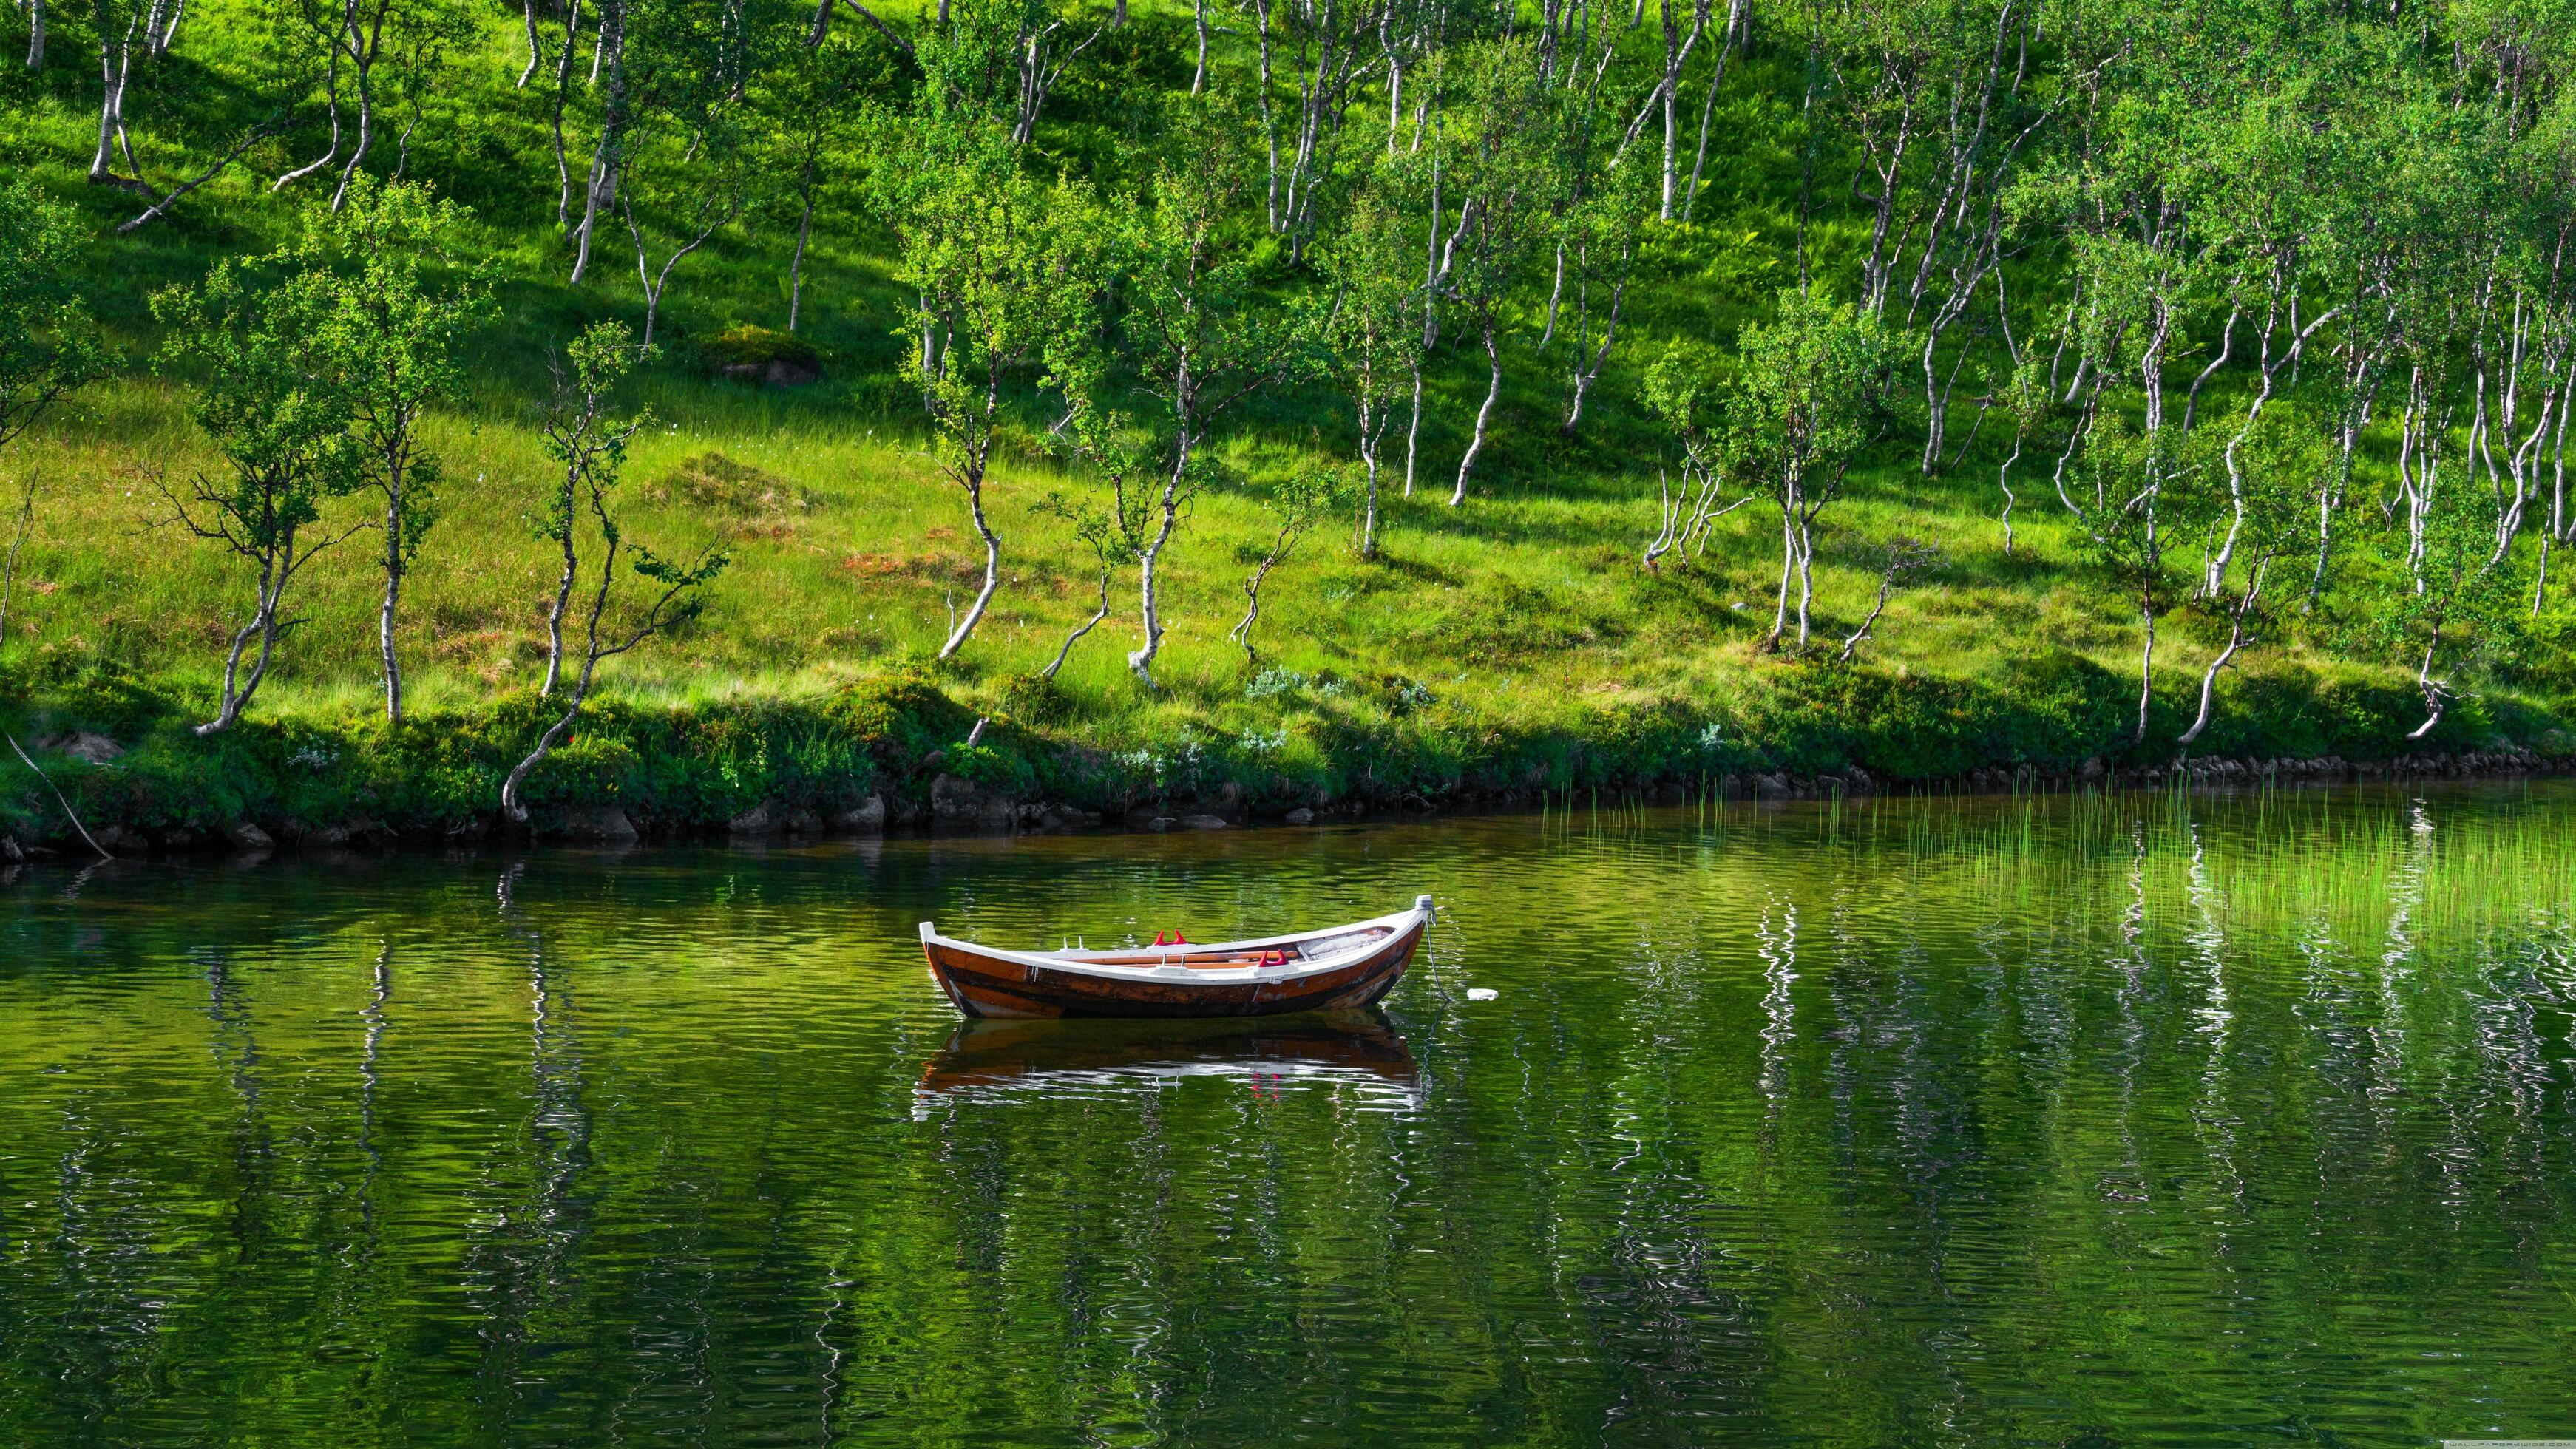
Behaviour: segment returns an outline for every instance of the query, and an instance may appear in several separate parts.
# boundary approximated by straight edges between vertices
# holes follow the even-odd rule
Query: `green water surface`
[[[0,1444],[2385,1445],[2576,1432],[2576,787],[2513,787],[1732,806],[1209,834],[831,843],[807,848],[504,852],[31,867],[0,874]],[[1081,1026],[964,1032],[921,968],[915,924],[1011,945],[1250,933],[1381,914],[1427,890],[1442,908],[1424,953],[1379,1014],[1236,1030]]]

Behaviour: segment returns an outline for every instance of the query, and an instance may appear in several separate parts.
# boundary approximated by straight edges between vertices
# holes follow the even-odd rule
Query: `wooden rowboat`
[[[1401,977],[1434,913],[1427,894],[1406,911],[1313,932],[1210,944],[1185,943],[1104,950],[1011,951],[939,936],[933,922],[921,922],[920,935],[932,977],[962,1013],[975,1018],[1046,1017],[1204,1017],[1273,1015],[1360,1007],[1379,1001]]]

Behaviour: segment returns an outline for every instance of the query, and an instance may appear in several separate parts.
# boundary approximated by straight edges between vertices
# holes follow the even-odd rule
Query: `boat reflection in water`
[[[1257,1096],[1275,1095],[1290,1085],[1333,1084],[1356,1089],[1364,1104],[1379,1110],[1410,1110],[1422,1099],[1418,1069],[1406,1044],[1379,1011],[1367,1009],[1260,1018],[971,1020],[961,1023],[924,1069],[915,1093],[916,1119],[937,1101],[1040,1095],[1051,1097],[1111,1097],[1196,1076],[1240,1081]]]

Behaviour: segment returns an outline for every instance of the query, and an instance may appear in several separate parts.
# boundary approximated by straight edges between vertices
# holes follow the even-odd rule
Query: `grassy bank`
[[[2138,623],[2030,468],[2008,548],[1995,472],[2010,440],[1958,413],[1959,456],[1927,479],[1904,427],[1875,447],[1819,524],[1816,636],[1803,660],[1761,654],[1779,574],[1779,518],[1756,504],[1718,520],[1703,551],[1642,567],[1674,445],[1639,407],[1640,370],[1672,336],[1722,343],[1807,261],[1831,284],[1855,274],[1868,220],[1833,187],[1801,226],[1807,171],[1852,159],[1801,129],[1802,55],[1755,44],[1728,73],[1697,222],[1653,226],[1620,337],[1574,437],[1560,431],[1572,343],[1543,340],[1537,272],[1508,305],[1502,401],[1463,506],[1445,502],[1485,385],[1484,358],[1456,332],[1430,359],[1414,492],[1402,491],[1403,426],[1394,429],[1381,556],[1360,558],[1347,517],[1323,525],[1268,581],[1254,655],[1227,639],[1272,531],[1267,485],[1353,448],[1349,405],[1319,385],[1264,392],[1215,437],[1226,467],[1192,506],[1161,566],[1171,631],[1149,690],[1123,664],[1138,632],[1133,569],[1117,573],[1112,612],[1049,685],[1034,678],[1098,599],[1090,554],[1046,501],[1094,486],[1048,452],[1038,398],[1016,413],[988,490],[1005,576],[992,613],[957,661],[928,664],[982,564],[962,499],[929,461],[918,402],[896,380],[904,295],[892,284],[894,242],[855,202],[856,160],[826,189],[805,259],[804,323],[824,379],[792,390],[724,379],[716,367],[727,328],[782,325],[793,226],[760,210],[681,266],[657,322],[666,348],[624,399],[655,411],[627,466],[630,531],[668,554],[716,543],[733,558],[690,626],[613,663],[593,715],[534,781],[540,824],[613,803],[646,829],[709,829],[765,802],[827,816],[879,795],[901,815],[946,774],[999,795],[1105,812],[1192,804],[1235,814],[1860,768],[1891,781],[1938,781],[1989,768],[2168,765],[2227,621],[2205,604],[2164,618],[2148,737],[2133,746]],[[272,138],[148,228],[117,236],[133,197],[78,182],[96,126],[96,70],[68,63],[91,39],[70,14],[42,74],[0,73],[0,156],[94,224],[86,294],[124,363],[0,454],[0,490],[39,486],[0,650],[0,712],[86,816],[150,838],[233,824],[437,833],[492,825],[501,777],[533,741],[554,562],[530,523],[551,470],[535,425],[549,359],[590,320],[642,320],[641,290],[622,253],[572,287],[540,109],[516,75],[520,13],[487,7],[424,109],[404,165],[475,209],[466,248],[495,267],[498,308],[466,347],[472,383],[425,431],[444,468],[441,515],[409,579],[399,639],[415,716],[398,730],[376,720],[375,568],[362,539],[325,556],[297,583],[283,658],[236,735],[199,741],[222,649],[252,592],[239,563],[175,527],[163,489],[221,464],[185,414],[194,379],[157,370],[148,292],[290,236],[300,196],[268,189],[317,139]],[[2563,592],[2512,643],[2460,663],[2461,698],[2426,741],[2409,742],[2424,701],[2361,602],[2388,583],[2359,563],[2309,611],[2290,603],[2220,681],[2218,716],[2194,755],[2381,760],[2420,751],[2567,750],[2576,620]],[[1145,6],[1049,104],[1044,165],[1132,189],[1133,89],[1186,87],[1187,12]],[[261,63],[246,0],[203,0],[152,110],[156,167],[206,161],[244,123]],[[1833,659],[1875,601],[1884,546],[1900,536],[1936,545],[1941,562],[1894,594],[1851,665]],[[22,839],[60,839],[60,809],[33,772],[0,759],[0,828]],[[2369,489],[2390,474],[2393,440],[2374,434],[2362,460]],[[2203,406],[2240,403],[2242,371],[2220,373]],[[360,500],[338,499],[327,526],[356,523]]]
[[[1027,675],[975,680],[914,667],[847,685],[683,699],[612,695],[532,780],[535,833],[600,834],[606,809],[645,835],[706,834],[750,813],[820,831],[932,822],[1078,824],[1078,813],[1216,814],[1237,822],[1299,811],[1535,801],[1552,794],[1616,795],[1663,786],[1736,796],[1777,791],[1787,775],[1854,792],[1954,780],[1998,767],[2075,775],[2168,762],[2185,714],[2161,708],[2147,747],[2127,749],[2132,684],[2077,654],[2059,652],[2010,660],[1990,679],[1953,679],[1864,668],[1786,668],[1744,677],[1718,701],[1599,697],[1541,724],[1407,682],[1268,671],[1229,697],[1174,701],[1113,726],[1075,718],[1070,697]],[[12,681],[21,730],[58,743],[48,772],[87,824],[116,850],[218,842],[247,822],[273,837],[335,843],[486,835],[506,828],[495,807],[500,780],[552,713],[528,691],[420,713],[396,729],[349,713],[269,714],[209,743],[186,732],[195,701],[109,671]],[[2404,708],[2400,683],[2277,671],[2236,680],[2227,691],[2227,722],[2202,740],[2197,755],[2373,763],[2528,747],[2546,769],[2576,762],[2576,741],[2550,713],[2490,698],[2456,710],[2429,742],[2411,742],[2389,724]],[[0,833],[30,842],[73,843],[53,798],[12,763]],[[978,717],[989,721],[977,744],[964,743]],[[134,742],[110,757],[102,741]]]
[[[2224,621],[2182,610],[2165,621],[2151,731],[2133,748],[2136,627],[2058,519],[2025,507],[2008,555],[1974,464],[1927,482],[1891,456],[1860,477],[1817,559],[1819,649],[1801,662],[1759,654],[1776,580],[1776,525],[1747,508],[1721,521],[1705,554],[1647,570],[1637,560],[1655,520],[1652,435],[1612,407],[1586,443],[1561,443],[1537,387],[1516,398],[1487,478],[1457,510],[1433,487],[1390,500],[1383,556],[1367,561],[1329,524],[1270,578],[1255,659],[1227,639],[1270,524],[1255,495],[1263,480],[1337,444],[1274,415],[1228,441],[1233,481],[1201,496],[1165,563],[1173,630],[1151,692],[1128,676],[1133,578],[1052,685],[1033,677],[1096,602],[1097,573],[1044,498],[1080,486],[1024,440],[990,490],[1006,568],[995,610],[958,661],[928,663],[981,562],[958,501],[900,415],[839,380],[792,393],[727,382],[675,361],[642,380],[662,422],[636,443],[630,471],[635,533],[672,549],[720,540],[735,560],[689,628],[615,664],[593,715],[533,783],[540,830],[582,807],[615,803],[644,830],[708,830],[766,801],[827,816],[881,794],[900,817],[948,773],[1013,797],[1106,812],[1189,806],[1237,815],[1337,804],[1384,805],[1862,768],[1888,781],[1935,781],[1990,768],[2170,763]],[[155,839],[198,838],[245,819],[278,833],[362,823],[427,836],[497,825],[498,782],[537,734],[550,561],[527,522],[545,466],[528,410],[497,387],[435,422],[430,439],[448,463],[445,512],[413,578],[402,636],[415,714],[399,731],[382,726],[372,659],[377,574],[357,548],[322,559],[302,584],[281,666],[234,737],[200,742],[187,727],[212,713],[214,670],[249,593],[239,569],[170,526],[158,484],[215,461],[184,418],[184,384],[139,374],[97,389],[11,448],[7,469],[41,485],[0,659],[0,712],[87,818]],[[2366,759],[2511,747],[2566,752],[2561,604],[2518,658],[2495,660],[2427,741],[2404,738],[2423,714],[2411,678],[2339,617],[2331,594],[2317,616],[2239,656],[2197,756]],[[1934,541],[1945,562],[1892,599],[1854,665],[1832,658],[1875,594],[1869,541],[1901,533]],[[53,797],[15,759],[0,761],[0,830],[32,842],[66,835]],[[541,341],[493,339],[494,372],[534,371]],[[65,753],[85,731],[123,750],[105,763]],[[1455,461],[1436,430],[1423,451],[1426,476]],[[975,753],[957,750],[978,717],[995,720]]]

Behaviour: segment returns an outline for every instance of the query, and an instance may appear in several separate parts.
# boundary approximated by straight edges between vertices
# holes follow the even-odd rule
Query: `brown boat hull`
[[[923,943],[932,978],[960,1011],[972,1018],[1191,1018],[1262,1016],[1349,1009],[1371,1005],[1383,998],[1403,975],[1420,941],[1424,923],[1416,921],[1350,962],[1327,971],[1288,980],[1207,982],[1161,977],[1116,978],[990,956],[945,939]]]

